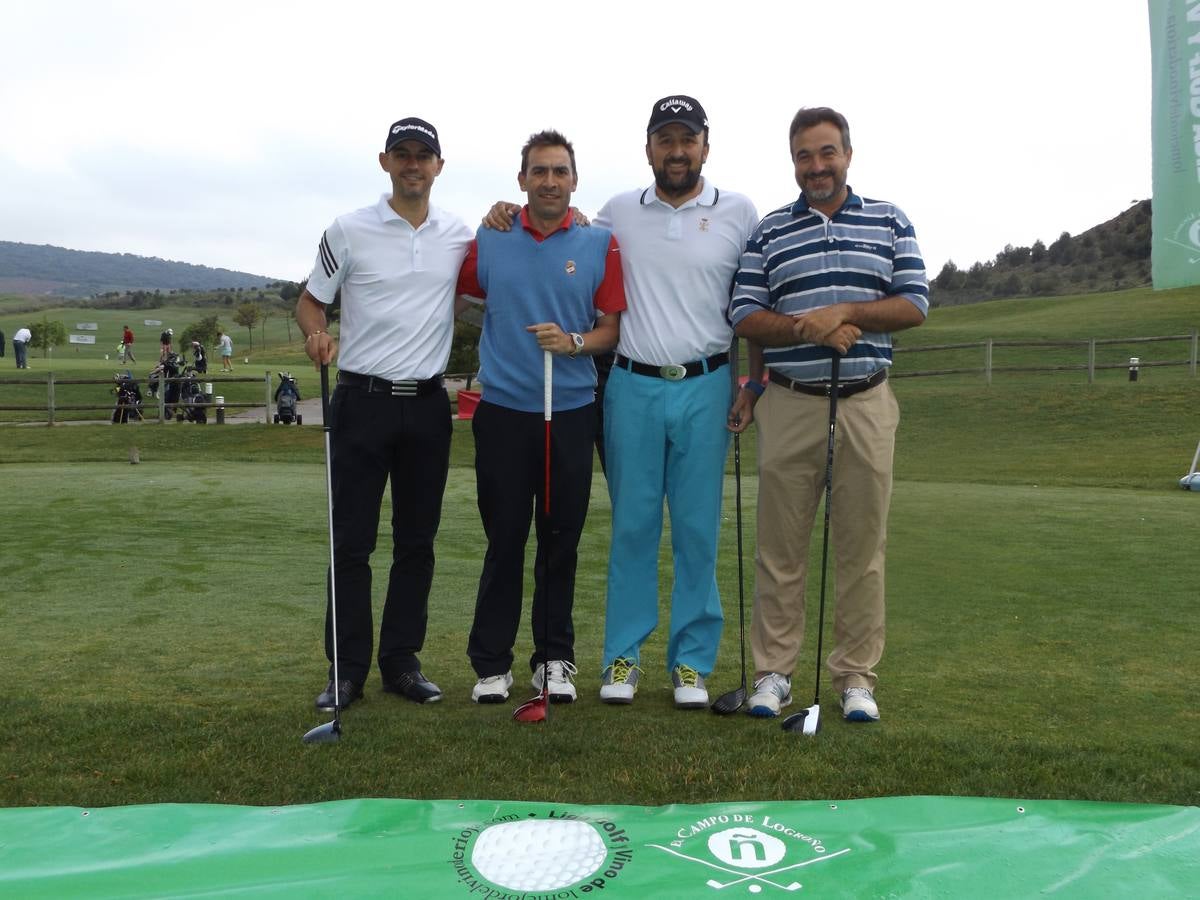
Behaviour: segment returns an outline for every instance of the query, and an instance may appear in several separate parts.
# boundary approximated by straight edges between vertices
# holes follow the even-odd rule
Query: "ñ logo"
[[[725,864],[750,869],[765,868],[776,865],[785,857],[787,848],[782,840],[754,828],[732,828],[714,834],[708,839],[707,846],[712,855]]]
[[[748,813],[735,813],[708,816],[678,830],[670,844],[648,844],[653,848],[708,870],[707,887],[717,891],[740,885],[753,895],[769,888],[787,893],[801,890],[802,885],[797,879],[801,870],[811,871],[810,866],[835,859],[851,852],[849,847],[831,852],[820,839],[780,822],[771,820],[771,816]],[[692,838],[704,848],[690,844]],[[733,825],[716,830],[722,825]]]

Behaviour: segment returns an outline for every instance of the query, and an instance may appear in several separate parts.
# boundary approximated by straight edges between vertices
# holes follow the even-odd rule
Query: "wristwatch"
[[[584,339],[581,333],[570,332],[568,336],[570,337],[573,343],[573,348],[568,355],[571,357],[575,357],[581,352],[584,346]]]

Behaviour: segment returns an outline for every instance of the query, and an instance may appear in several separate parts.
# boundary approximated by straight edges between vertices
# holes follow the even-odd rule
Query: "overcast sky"
[[[690,93],[706,106],[712,147],[704,174],[721,189],[747,193],[763,215],[798,194],[788,156],[787,125],[800,105],[833,105],[849,118],[854,147],[849,183],[859,194],[896,202],[913,220],[932,278],[948,258],[962,266],[991,257],[1006,243],[1050,242],[1065,230],[1075,234],[1116,215],[1151,192],[1149,35],[1143,0],[1068,3],[1051,0],[943,0],[647,4],[614,0],[603,3],[329,2],[137,2],[0,0],[0,239],[153,256],[298,280],[309,274],[321,232],[336,215],[374,202],[389,186],[376,161],[388,124],[411,114],[431,120],[440,131],[446,167],[434,187],[434,202],[475,224],[494,199],[518,199],[519,147],[532,131],[557,127],[575,143],[580,179],[575,204],[592,214],[614,193],[651,182],[643,148],[651,104],[668,93]]]

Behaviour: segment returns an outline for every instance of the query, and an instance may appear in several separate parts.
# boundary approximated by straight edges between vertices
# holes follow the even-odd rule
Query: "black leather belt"
[[[795,381],[778,373],[772,369],[768,369],[769,380],[774,383],[796,392],[819,397],[828,397],[830,393],[830,382],[807,382]],[[871,389],[884,382],[887,378],[887,368],[882,368],[867,379],[839,383],[838,398],[844,398]]]
[[[634,361],[620,354],[614,354],[615,365],[636,374],[676,381],[708,373],[728,363],[728,352],[722,352],[706,359],[682,364],[671,364],[659,366]]]
[[[344,371],[338,371],[337,384],[356,387],[371,392],[387,393],[393,396],[406,397],[424,396],[443,389],[443,377],[439,375],[425,380],[409,380],[391,381],[381,378]]]

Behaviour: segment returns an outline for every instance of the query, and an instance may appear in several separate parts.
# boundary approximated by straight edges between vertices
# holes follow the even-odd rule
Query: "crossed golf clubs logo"
[[[737,877],[730,881],[722,881],[712,878],[706,882],[709,887],[719,890],[753,881],[749,888],[751,892],[762,891],[759,883],[790,892],[801,889],[801,883],[794,880],[786,883],[773,880],[769,877],[808,866],[815,863],[835,858],[850,852],[849,848],[758,873],[748,873],[705,859],[689,855],[667,846],[651,844],[649,846],[676,856]],[[780,861],[786,852],[781,841],[750,827],[738,834],[732,829],[716,837],[721,838],[728,837],[732,844],[742,840],[757,841],[770,841],[780,848],[770,855],[754,862],[758,865],[770,864],[770,860]]]

